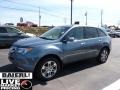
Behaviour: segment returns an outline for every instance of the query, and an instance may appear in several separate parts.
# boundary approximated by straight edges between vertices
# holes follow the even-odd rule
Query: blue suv
[[[63,65],[74,62],[91,58],[96,58],[96,60],[100,63],[104,63],[106,62],[111,49],[111,39],[110,37],[104,29],[95,27],[83,26],[79,26],[75,25],[77,26],[57,26],[43,34],[39,37],[33,38],[28,38],[20,40],[14,43],[9,52],[9,60],[19,68],[23,70],[30,71],[34,72],[34,75],[38,78],[44,80],[49,80],[55,77],[56,75],[63,66]]]

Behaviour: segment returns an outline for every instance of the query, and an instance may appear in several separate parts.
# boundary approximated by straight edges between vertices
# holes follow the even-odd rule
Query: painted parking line
[[[120,90],[120,79],[116,81],[103,89],[101,90]]]

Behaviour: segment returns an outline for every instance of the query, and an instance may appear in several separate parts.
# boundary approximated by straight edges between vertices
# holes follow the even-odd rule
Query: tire
[[[114,38],[118,38],[118,35],[115,35]]]
[[[38,79],[42,80],[43,81],[47,81],[52,79],[56,76],[60,69],[60,64],[58,60],[59,59],[57,59],[53,57],[49,57],[45,58],[37,64],[36,68],[35,69],[34,76]]]
[[[109,53],[108,49],[104,48],[100,51],[100,52],[97,58],[98,63],[100,63],[101,64],[106,62],[108,58]]]

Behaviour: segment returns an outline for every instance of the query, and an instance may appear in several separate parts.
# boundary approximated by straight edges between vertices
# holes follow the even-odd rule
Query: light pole
[[[66,24],[66,22],[67,20],[65,16],[64,21],[65,26]]]
[[[71,18],[70,23],[72,26],[72,17],[73,5],[73,0],[71,0]]]
[[[39,8],[39,26],[40,28],[41,20],[40,10],[40,6]]]
[[[86,20],[85,24],[87,27],[88,22],[87,24],[87,10],[85,14]]]
[[[101,28],[103,25],[103,10],[101,10]]]

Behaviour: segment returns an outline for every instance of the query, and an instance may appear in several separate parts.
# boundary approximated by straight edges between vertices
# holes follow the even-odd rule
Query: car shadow
[[[64,67],[62,71],[60,71],[60,73],[56,76],[57,77],[53,79],[55,79],[68,75],[72,74],[76,72],[78,72],[84,70],[88,68],[95,67],[95,66],[100,65],[97,61],[94,60],[96,59],[90,59],[92,60],[88,60],[80,61],[75,63],[69,64],[65,66]],[[46,82],[34,79],[31,81],[33,82],[33,86],[38,85],[39,84],[45,86],[43,85],[47,85],[48,81],[46,81]]]
[[[15,67],[15,65],[11,64],[10,64],[0,67],[0,72],[23,72],[23,71]]]
[[[90,60],[86,60],[74,63],[66,65],[64,67],[60,73],[53,79],[56,79],[67,75],[71,75],[70,74],[84,70],[88,68],[94,67],[98,65],[100,65],[94,60],[96,59],[92,59]],[[0,67],[0,72],[25,72],[17,68],[12,64],[10,64]],[[33,86],[38,85],[38,84],[43,86],[47,85],[48,81],[45,82],[40,80],[34,79],[31,80],[33,84]]]
[[[0,49],[9,49],[11,47],[9,46],[3,46],[5,47],[1,46],[0,45]]]

